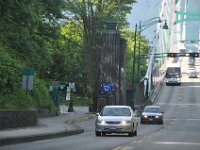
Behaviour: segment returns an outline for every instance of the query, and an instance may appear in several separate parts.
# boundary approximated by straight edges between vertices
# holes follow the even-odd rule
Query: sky
[[[128,15],[127,16],[128,21],[130,25],[129,28],[134,29],[135,29],[135,24],[138,23],[139,25],[139,21],[141,21],[143,22],[148,20],[154,17],[159,17],[159,15],[161,7],[162,0],[137,0],[137,3],[134,4],[131,13]],[[152,25],[154,26],[147,28],[144,32],[143,30],[142,35],[147,36],[147,37],[151,43],[152,40],[153,42],[153,38],[155,34],[156,26],[157,25]]]

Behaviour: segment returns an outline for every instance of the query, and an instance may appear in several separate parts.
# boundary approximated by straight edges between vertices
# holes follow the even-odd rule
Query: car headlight
[[[161,118],[163,116],[154,116],[157,118]]]
[[[146,115],[142,115],[142,118],[148,118],[148,116]]]
[[[120,124],[125,125],[130,124],[132,122],[129,120],[125,120],[120,122],[122,123]]]
[[[98,120],[98,124],[102,124],[102,125],[106,124],[106,121],[102,120]]]

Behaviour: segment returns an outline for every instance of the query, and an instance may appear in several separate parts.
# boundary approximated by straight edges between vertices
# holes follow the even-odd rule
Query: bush
[[[36,78],[35,80],[34,78],[34,87],[32,91],[31,92],[31,97],[32,95],[34,102],[33,100],[34,107],[51,107],[53,105],[52,100],[49,94],[49,90],[47,86],[46,87],[46,82]]]
[[[33,104],[32,101],[33,101],[32,97],[28,94],[27,94],[25,90],[21,89],[19,89],[13,93],[8,94],[3,96],[1,94],[0,99],[0,108],[3,109],[28,109],[33,108]]]

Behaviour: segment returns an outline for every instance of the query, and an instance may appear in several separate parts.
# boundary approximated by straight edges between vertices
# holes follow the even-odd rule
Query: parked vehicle
[[[138,122],[136,116],[136,115],[130,106],[112,105],[108,106],[105,106],[100,113],[97,113],[97,117],[95,123],[95,132],[96,136],[99,136],[114,133],[128,133],[129,136],[136,136],[137,134],[137,130]]]

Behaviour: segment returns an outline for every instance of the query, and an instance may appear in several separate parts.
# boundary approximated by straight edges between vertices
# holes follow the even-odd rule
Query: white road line
[[[189,145],[200,146],[200,143],[187,142],[183,141],[185,142],[153,142],[156,144],[171,145]]]
[[[164,105],[177,106],[200,106],[200,103],[196,103],[192,104],[188,103],[180,103],[182,104],[178,103],[169,103],[171,104],[167,103],[155,103],[158,105]]]

